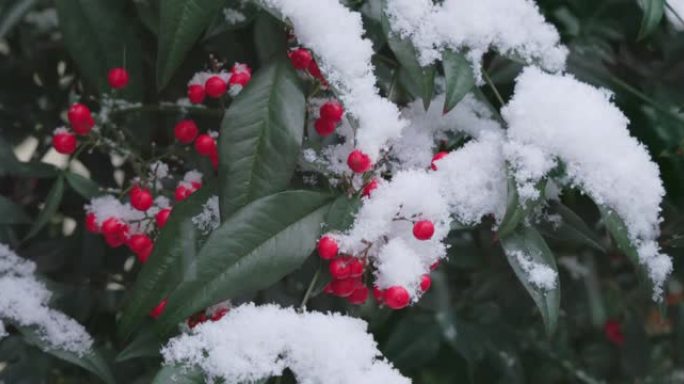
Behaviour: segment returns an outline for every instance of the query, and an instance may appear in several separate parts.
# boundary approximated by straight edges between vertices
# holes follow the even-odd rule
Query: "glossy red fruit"
[[[351,258],[351,259],[348,263],[350,271],[350,277],[359,277],[363,275],[365,268],[365,263],[362,259],[356,258]]]
[[[109,71],[108,76],[108,81],[111,88],[115,89],[119,89],[123,88],[127,86],[129,82],[129,73],[123,68],[119,67],[117,68],[113,68]]]
[[[437,152],[439,153],[435,154],[431,162],[431,168],[434,172],[435,171],[438,169],[436,165],[436,161],[437,162],[445,157],[450,153],[446,152]]]
[[[377,188],[379,184],[377,180],[373,179],[363,187],[361,195],[368,198],[370,197],[372,192]]]
[[[435,229],[433,223],[428,220],[422,220],[415,223],[413,227],[413,234],[417,240],[427,240],[431,239],[434,234]]]
[[[102,223],[101,230],[103,235],[110,236],[118,235],[125,232],[127,226],[117,218],[108,218]]]
[[[180,185],[176,188],[175,193],[175,197],[176,201],[182,201],[188,198],[194,191],[193,189],[189,188],[184,185]]]
[[[426,274],[422,276],[420,286],[420,290],[423,292],[427,292],[431,286],[432,280],[431,282],[431,277],[428,275]]]
[[[364,173],[368,171],[371,167],[371,161],[369,156],[359,150],[353,150],[349,155],[347,161],[348,166],[353,172],[358,173]]]
[[[604,325],[604,334],[607,340],[613,344],[617,346],[623,346],[625,339],[625,337],[622,331],[622,327],[619,321],[615,320],[607,320]]]
[[[220,98],[225,94],[227,89],[227,85],[225,81],[218,76],[211,76],[205,83],[205,91],[206,95],[212,98]]]
[[[251,74],[250,76],[249,72],[243,71],[245,72],[237,72],[232,74],[229,80],[229,84],[232,86],[237,85],[239,85],[243,87],[247,85],[251,79]]]
[[[92,129],[95,124],[93,117],[89,108],[83,104],[79,103],[75,103],[68,109],[67,116],[70,124],[75,133],[79,135],[87,135]]]
[[[105,242],[112,248],[117,248],[121,246],[126,242],[125,234],[118,233],[120,234],[108,235],[104,235]]]
[[[307,69],[313,59],[311,53],[306,49],[301,47],[290,51],[288,55],[292,64],[295,69],[299,70],[303,70]]]
[[[165,226],[168,220],[171,213],[171,209],[170,208],[166,208],[159,211],[155,216],[155,220],[157,227],[161,229]]]
[[[154,319],[156,319],[161,316],[164,311],[167,304],[167,299],[163,299],[154,309],[150,311],[149,316],[153,318]]]
[[[398,286],[393,286],[385,290],[383,297],[385,303],[388,307],[392,309],[397,310],[405,308],[409,304],[410,300],[410,296],[408,292],[404,287]]]
[[[376,301],[376,302],[380,304],[384,302],[384,291],[380,289],[377,287],[373,287],[373,295]]]
[[[344,279],[350,277],[351,269],[350,264],[348,258],[342,257],[343,258],[338,258],[331,261],[329,265],[329,271],[331,276],[335,279]]]
[[[143,212],[147,210],[152,207],[154,200],[152,195],[148,189],[137,186],[132,188],[129,194],[131,205],[135,209]]]
[[[344,113],[344,108],[339,102],[335,101],[330,101],[323,104],[320,109],[320,117],[323,119],[332,121],[337,123],[341,121]]]
[[[324,80],[324,78],[320,69],[318,65],[315,60],[312,60],[309,65],[307,69],[310,74],[315,78],[319,80]]]
[[[193,104],[201,104],[204,100],[206,95],[204,86],[197,84],[188,85],[187,94],[189,101]]]
[[[347,297],[353,293],[357,286],[357,280],[350,278],[346,279],[334,280],[331,282],[331,286],[333,294],[340,297]]]
[[[174,128],[174,135],[177,141],[183,144],[189,144],[194,141],[198,134],[199,130],[196,124],[193,120],[187,119],[178,122]]]
[[[195,149],[199,155],[206,157],[210,156],[217,151],[217,147],[216,140],[207,134],[199,135],[195,141]]]
[[[319,241],[317,245],[317,249],[318,253],[321,258],[326,260],[330,260],[336,257],[339,251],[339,247],[336,241],[332,237],[328,236],[323,236]]]
[[[229,309],[227,308],[221,308],[217,310],[211,315],[210,320],[213,322],[217,321],[224,317],[229,311]]]
[[[128,239],[127,244],[133,253],[135,253],[141,263],[145,263],[152,252],[154,247],[154,243],[147,235],[141,234],[137,234],[132,236]]]
[[[369,295],[369,291],[368,287],[364,286],[359,286],[353,291],[351,295],[347,297],[348,302],[355,305],[359,305],[364,304],[367,300]]]
[[[56,151],[59,153],[67,155],[73,154],[76,150],[77,142],[76,136],[70,133],[66,132],[61,132],[55,134],[52,139],[52,144]]]
[[[93,213],[88,213],[85,218],[85,225],[88,232],[95,233],[95,234],[100,233],[101,230],[97,223],[97,219],[95,214]]]
[[[318,118],[315,122],[314,126],[317,133],[322,137],[326,137],[334,133],[337,125],[334,121],[328,120],[322,118]]]

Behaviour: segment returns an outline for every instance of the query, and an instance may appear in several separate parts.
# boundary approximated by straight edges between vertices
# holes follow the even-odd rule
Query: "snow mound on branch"
[[[301,44],[313,51],[319,60],[319,65],[327,80],[335,90],[348,111],[352,115],[358,120],[359,126],[356,137],[356,146],[370,156],[373,161],[377,161],[379,154],[388,140],[399,137],[406,123],[400,117],[398,108],[390,101],[379,96],[371,60],[374,53],[371,41],[362,37],[365,33],[360,13],[350,10],[337,0],[258,0],[266,7],[277,10],[290,21]]]
[[[200,367],[210,379],[222,379],[229,383],[252,382],[283,374],[284,369],[289,368],[300,383],[315,384],[407,384],[411,381],[404,377],[382,357],[372,336],[367,333],[367,324],[361,320],[335,314],[325,314],[312,312],[300,313],[291,308],[283,308],[273,305],[258,306],[248,304],[233,309],[219,321],[205,323],[196,327],[193,334],[184,334],[173,339],[161,350],[167,364],[182,364]]]
[[[565,164],[566,182],[585,191],[597,204],[610,208],[625,222],[631,240],[637,247],[641,263],[647,268],[655,287],[654,296],[659,297],[662,293],[662,285],[673,268],[669,256],[660,254],[656,239],[659,235],[660,205],[665,193],[657,166],[652,160],[645,147],[629,134],[627,117],[611,102],[611,93],[580,82],[570,75],[549,75],[536,68],[528,68],[518,77],[514,96],[502,110],[502,114],[509,126],[507,133],[510,143],[507,147],[506,154],[514,165],[514,176],[520,189],[529,189],[549,171],[556,158]]]
[[[392,30],[404,38],[410,38],[419,53],[419,58],[422,65],[427,65],[441,58],[441,52],[446,49],[465,52],[478,75],[480,72],[481,58],[488,50],[493,48],[503,54],[519,56],[528,61],[537,62],[549,71],[563,71],[568,50],[560,44],[560,36],[554,27],[546,22],[535,3],[530,0],[479,0],[475,1],[453,0],[445,0],[442,5],[434,5],[432,0],[387,0],[387,12]]]
[[[37,280],[33,274],[35,270],[35,264],[19,257],[4,244],[0,244],[0,308],[0,318],[21,326],[36,327],[40,338],[51,348],[82,354],[86,353],[91,347],[93,342],[83,326],[62,313],[48,307],[51,294],[43,284]],[[7,334],[4,325],[0,320],[0,337]]]

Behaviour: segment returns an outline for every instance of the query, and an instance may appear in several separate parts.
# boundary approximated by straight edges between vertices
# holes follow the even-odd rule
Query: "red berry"
[[[54,135],[52,141],[53,146],[57,152],[62,154],[69,155],[74,153],[76,149],[77,143],[76,136],[70,133],[66,132],[61,132]]]
[[[355,289],[357,284],[357,280],[349,278],[347,279],[333,280],[331,283],[330,282],[333,294],[340,297],[346,297],[352,294]]]
[[[118,234],[122,232],[125,226],[126,225],[116,218],[107,218],[103,223],[101,228],[103,235],[114,235]]]
[[[154,201],[152,195],[148,189],[135,186],[137,187],[132,188],[129,194],[131,206],[137,210],[142,211],[146,211],[152,207]]]
[[[232,73],[232,74],[229,80],[229,84],[232,86],[235,85],[239,85],[243,87],[247,85],[251,79],[251,74],[250,76],[249,72],[243,71],[244,72],[240,72]]]
[[[156,214],[155,219],[157,227],[161,229],[165,226],[168,220],[171,213],[171,209],[170,208],[166,208],[161,210]]]
[[[197,84],[193,84],[188,86],[187,94],[188,98],[192,104],[200,104],[204,101],[205,97],[205,90],[203,85]]]
[[[344,258],[338,258],[330,262],[329,267],[329,271],[331,275],[334,279],[344,279],[349,277],[351,272],[350,265],[347,258],[343,257]]]
[[[227,308],[220,308],[213,313],[210,318],[212,322],[218,321],[219,320],[225,316],[229,311],[229,309]]]
[[[193,142],[197,136],[199,131],[196,124],[193,120],[187,119],[181,121],[177,123],[174,129],[174,136],[180,143],[185,144],[189,144]]]
[[[111,88],[116,89],[120,89],[126,87],[129,81],[129,75],[127,71],[123,68],[117,67],[119,68],[114,68],[109,71],[108,76],[108,81]]]
[[[408,292],[404,287],[398,286],[393,286],[385,290],[383,297],[384,301],[388,307],[392,309],[397,310],[404,308],[409,304],[410,300],[410,296]]]
[[[367,300],[369,293],[369,289],[365,286],[361,286],[355,289],[351,295],[347,297],[348,302],[355,305],[359,305],[364,304]]]
[[[609,341],[615,345],[620,346],[624,344],[625,339],[620,322],[616,320],[607,320],[604,325],[604,335]]]
[[[433,270],[437,269],[440,265],[441,264],[441,260],[439,260],[435,261],[432,265],[431,263],[430,269]]]
[[[437,152],[439,153],[435,154],[431,162],[431,168],[434,172],[435,171],[438,169],[436,165],[436,162],[442,159],[448,155],[450,153],[446,152]]]
[[[376,302],[381,303],[384,301],[384,291],[382,290],[377,287],[373,287],[373,295],[376,301]]]
[[[324,80],[322,73],[318,65],[315,60],[312,60],[309,64],[308,68],[307,68],[309,73],[315,78],[320,80]]]
[[[365,268],[365,263],[362,259],[356,258],[352,258],[348,263],[350,271],[350,276],[353,277],[359,277],[363,275]]]
[[[427,292],[431,286],[431,277],[427,274],[426,274],[422,276],[420,286],[420,290],[423,292]]]
[[[97,223],[97,219],[95,214],[93,213],[88,213],[86,216],[85,221],[85,225],[87,230],[92,233],[100,233],[100,228]]]
[[[328,236],[323,236],[319,241],[317,245],[317,250],[321,258],[326,260],[330,260],[336,257],[339,251],[339,247],[336,241],[332,237]]]
[[[218,169],[219,162],[219,158],[218,153],[219,152],[215,151],[214,152],[210,154],[209,158],[211,162],[213,167],[215,170]]]
[[[353,150],[349,155],[347,161],[348,166],[353,172],[358,173],[364,173],[368,171],[371,167],[371,161],[368,155],[359,150]]]
[[[75,133],[79,135],[87,135],[91,130],[95,124],[94,120],[92,116],[91,112],[88,107],[84,105],[79,103],[74,103],[69,109],[67,115],[70,124]]]
[[[175,197],[176,201],[182,201],[188,198],[194,191],[190,188],[189,188],[184,185],[180,185],[176,188],[175,193]]]
[[[298,70],[302,70],[307,69],[313,58],[310,52],[306,49],[301,47],[291,51],[288,55],[292,64],[294,68]]]
[[[125,235],[126,234],[118,233],[120,234],[109,235],[105,235],[104,238],[106,243],[112,248],[117,248],[124,244],[126,240]]]
[[[428,220],[422,220],[415,223],[413,227],[413,233],[416,239],[421,240],[427,240],[431,239],[434,234],[435,229],[433,223]]]
[[[218,76],[212,76],[206,81],[205,85],[205,89],[206,95],[212,98],[220,98],[225,94],[227,89],[227,85],[225,81]]]
[[[127,244],[131,251],[137,255],[138,259],[141,263],[145,263],[152,252],[154,248],[154,244],[152,240],[146,235],[142,234],[137,234],[132,236],[128,239]]]
[[[370,197],[372,192],[377,188],[379,184],[377,180],[373,179],[367,184],[363,187],[362,192],[362,197]]]
[[[149,316],[153,318],[153,319],[157,319],[164,311],[167,304],[167,299],[163,299],[154,309],[150,311]]]
[[[328,120],[321,118],[316,120],[314,127],[317,133],[322,137],[326,137],[332,134],[335,130],[337,125],[334,121]]]
[[[203,134],[198,136],[195,142],[195,149],[199,155],[206,157],[210,156],[217,151],[217,145],[215,139],[207,134]]]
[[[320,116],[322,119],[329,120],[335,122],[340,122],[344,113],[344,108],[339,102],[335,101],[329,101],[322,105],[320,109]]]

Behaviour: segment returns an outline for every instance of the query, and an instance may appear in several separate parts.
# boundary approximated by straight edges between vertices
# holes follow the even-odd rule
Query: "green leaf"
[[[0,195],[0,225],[9,224],[23,224],[30,223],[30,218],[24,211],[21,207],[12,201]]]
[[[151,384],[167,384],[171,383],[176,384],[201,384],[205,383],[204,376],[199,368],[192,368],[181,366],[168,365],[163,367],[154,378]]]
[[[289,184],[298,160],[305,122],[305,98],[296,73],[288,61],[278,60],[257,73],[250,83],[239,95],[228,110],[222,123],[219,147],[220,159],[219,175],[221,216],[225,221],[238,209],[258,198],[284,190]]]
[[[18,326],[17,328],[24,337],[25,341],[54,356],[60,359],[78,366],[94,374],[104,382],[110,384],[116,383],[108,364],[99,352],[92,350],[80,356],[72,352],[55,349],[45,342],[32,328],[28,327]]]
[[[446,95],[444,109],[444,113],[448,112],[456,106],[470,91],[475,85],[475,76],[471,65],[463,54],[447,49],[443,55],[443,66],[446,83]]]
[[[498,229],[498,235],[501,239],[507,236],[520,226],[523,221],[544,199],[544,193],[546,182],[545,180],[540,181],[535,187],[539,193],[539,198],[533,201],[529,201],[524,204],[520,202],[519,196],[514,178],[509,173],[508,180],[508,199],[506,212]]]
[[[0,136],[0,177],[8,175],[22,177],[28,177],[47,178],[54,177],[60,173],[54,165],[38,162],[22,162],[17,159],[11,145]]]
[[[0,38],[5,37],[22,19],[36,4],[38,0],[10,0],[5,2],[5,4],[0,5]]]
[[[601,252],[606,252],[598,235],[588,227],[584,220],[569,208],[560,202],[554,201],[549,201],[549,213],[559,215],[561,219],[560,224],[548,222],[544,223],[540,230],[544,234],[557,239],[562,240],[571,241],[587,245]]]
[[[59,177],[53,185],[47,196],[43,207],[34,222],[29,232],[26,236],[24,240],[30,239],[38,233],[49,221],[57,211],[62,200],[64,189],[64,177]]]
[[[624,222],[614,211],[607,207],[603,206],[599,206],[603,221],[606,227],[606,228],[613,238],[619,250],[628,258],[635,268],[641,281],[650,286],[652,285],[647,269],[640,261],[637,249],[630,239],[628,229]]]
[[[149,328],[143,328],[138,334],[116,357],[116,362],[121,362],[137,358],[146,357],[159,357],[163,342],[156,333],[148,327]]]
[[[332,196],[310,191],[286,191],[257,200],[237,212],[212,233],[187,273],[178,289],[170,296],[164,313],[157,323],[162,334],[174,329],[178,323],[197,311],[223,300],[270,286],[298,268],[314,249],[320,230],[320,226],[330,208]]]
[[[560,307],[560,281],[558,280],[555,288],[547,291],[543,291],[532,285],[529,281],[528,275],[524,270],[514,253],[521,252],[532,259],[536,263],[545,265],[558,273],[557,266],[553,254],[542,237],[534,228],[530,227],[521,226],[508,236],[502,239],[502,245],[509,263],[514,271],[516,275],[535,302],[542,316],[546,330],[549,335],[555,331],[557,325]]]
[[[282,22],[266,12],[260,12],[256,19],[254,29],[254,34],[255,48],[260,61],[265,62],[277,55],[282,55],[287,49],[287,36],[285,32],[285,28]]]
[[[442,332],[440,327],[433,316],[425,314],[412,314],[401,319],[391,332],[382,350],[385,357],[401,370],[408,370],[418,367],[427,363],[435,358],[439,352],[442,339]]]
[[[120,95],[130,99],[137,100],[142,99],[144,82],[141,46],[135,25],[126,14],[127,2],[122,0],[56,0],[59,23],[67,49],[74,59],[87,83],[101,93],[110,91],[107,81],[108,71],[114,67],[124,67],[128,70],[130,77],[129,85],[124,89],[116,92]]]
[[[175,71],[183,61],[185,56],[224,4],[223,0],[160,0],[160,13],[159,44],[157,58],[157,83],[158,89],[162,89],[171,79]]]
[[[361,206],[361,201],[358,197],[350,198],[345,195],[342,195],[333,202],[327,215],[325,223],[326,224],[325,229],[326,232],[333,231],[343,231],[349,228],[353,223],[356,214]]]
[[[187,199],[175,205],[168,221],[155,242],[154,251],[139,273],[129,301],[125,307],[119,323],[119,334],[124,339],[130,336],[140,323],[155,306],[172,291],[182,278],[186,266],[190,265],[200,247],[199,243],[202,236],[191,219],[203,211],[203,206],[211,196],[215,194],[215,188],[210,185],[206,185]]]
[[[89,200],[102,194],[102,191],[98,184],[92,180],[77,174],[71,172],[67,172],[65,177],[69,185],[85,199]]]
[[[665,0],[637,0],[639,5],[642,9],[644,11],[638,36],[639,40],[643,39],[652,33],[658,26],[664,15],[665,4]]]

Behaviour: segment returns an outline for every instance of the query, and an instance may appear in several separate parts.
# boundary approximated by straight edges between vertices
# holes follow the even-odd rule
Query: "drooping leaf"
[[[163,344],[163,340],[160,339],[157,333],[153,331],[150,327],[144,327],[137,335],[116,357],[116,362],[121,362],[137,358],[146,357],[159,357],[161,348]]]
[[[0,195],[0,225],[7,224],[25,224],[30,222],[30,218],[24,211],[21,207],[12,201]]]
[[[100,188],[98,184],[92,180],[85,177],[81,175],[70,172],[67,172],[65,176],[68,183],[73,189],[81,195],[84,199],[89,200],[102,194],[103,193]]]
[[[285,60],[278,60],[257,73],[250,83],[235,100],[227,112],[222,123],[219,148],[220,158],[219,180],[220,184],[220,202],[222,219],[226,220],[238,209],[258,198],[284,190],[288,185],[295,169],[303,136],[305,109],[305,99],[297,76],[289,62]]]
[[[64,177],[59,177],[54,183],[45,200],[44,206],[41,210],[34,222],[28,234],[26,235],[25,240],[33,237],[47,224],[57,211],[61,203],[64,191]]]
[[[532,284],[529,279],[528,273],[525,271],[518,258],[515,254],[520,252],[527,256],[535,263],[542,264],[556,272],[558,277],[558,271],[554,256],[546,243],[540,234],[534,228],[525,226],[519,226],[514,232],[502,239],[502,244],[508,261],[516,275],[532,298],[537,306],[541,314],[548,334],[552,334],[555,330],[557,325],[560,307],[560,281],[557,279],[555,288],[548,290],[542,290]]]
[[[640,261],[637,249],[630,239],[627,227],[623,220],[612,210],[604,206],[599,206],[603,222],[614,240],[619,250],[628,258],[635,268],[641,281],[651,286],[650,281],[649,274],[644,265],[640,263]]]
[[[446,83],[446,94],[445,98],[444,113],[448,112],[456,106],[470,91],[475,85],[475,76],[471,65],[463,54],[447,49],[443,55],[443,66]]]
[[[137,100],[142,98],[144,81],[141,45],[135,25],[131,22],[125,12],[127,2],[120,0],[56,0],[59,23],[67,49],[74,59],[87,83],[99,92],[109,91],[107,80],[108,71],[115,67],[125,67],[129,73],[130,77],[129,85],[117,93],[129,99]]]
[[[544,223],[539,228],[542,233],[549,236],[560,240],[577,242],[591,247],[601,252],[606,252],[598,235],[588,227],[584,220],[569,208],[560,202],[554,201],[549,201],[549,213],[560,217],[560,223]]]
[[[665,0],[638,0],[638,3],[644,12],[641,23],[638,38],[640,40],[651,34],[658,26],[664,15],[665,4]]]
[[[126,338],[131,335],[138,325],[157,304],[172,291],[182,278],[184,267],[190,264],[198,252],[201,235],[191,219],[203,211],[203,206],[215,192],[216,188],[211,185],[206,185],[187,199],[175,205],[168,221],[155,242],[154,251],[139,273],[129,301],[125,307],[120,321],[118,331],[122,338]]]
[[[201,309],[237,295],[255,291],[270,286],[299,267],[314,249],[320,230],[320,226],[330,208],[332,196],[316,192],[304,191],[287,191],[268,196],[255,201],[238,211],[213,232],[190,267],[178,289],[170,296],[164,314],[157,321],[158,329],[164,334],[175,327],[177,323]]]
[[[176,384],[204,384],[205,382],[203,374],[199,368],[191,368],[183,366],[178,366],[168,365],[162,367],[151,383],[152,384],[167,384],[171,383]]]
[[[8,0],[3,3],[5,4],[0,4],[0,38],[5,37],[21,20],[26,13],[30,11],[37,2],[37,0]]]
[[[337,198],[332,204],[326,218],[324,231],[343,231],[349,228],[353,223],[356,214],[361,206],[361,201],[358,197],[350,198],[344,195]]]

